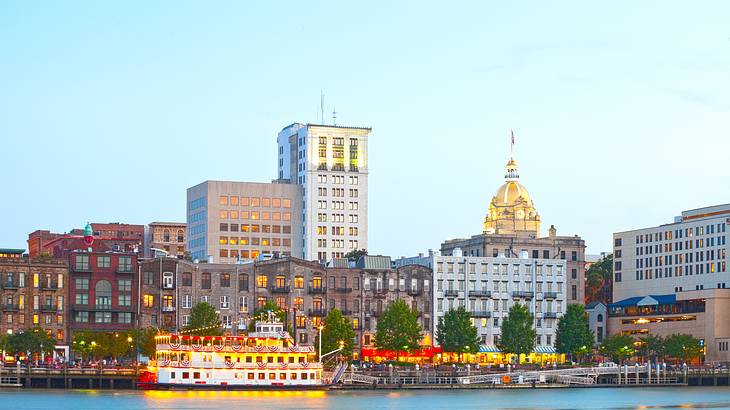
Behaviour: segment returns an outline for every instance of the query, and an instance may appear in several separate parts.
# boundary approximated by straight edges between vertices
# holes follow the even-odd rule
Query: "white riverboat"
[[[267,320],[257,322],[255,331],[245,336],[201,336],[178,334],[157,336],[157,348],[155,359],[150,363],[149,372],[138,381],[139,387],[145,389],[222,389],[226,390],[245,389],[285,388],[306,389],[321,389],[327,387],[327,380],[323,380],[323,369],[321,363],[317,362],[314,346],[297,345],[281,323],[276,321],[271,314]]]

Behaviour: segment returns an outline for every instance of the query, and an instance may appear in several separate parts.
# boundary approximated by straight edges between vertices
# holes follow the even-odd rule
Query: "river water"
[[[75,410],[96,409],[108,410],[161,409],[179,410],[196,409],[325,409],[352,410],[440,409],[449,410],[474,409],[659,409],[693,408],[702,409],[730,409],[730,387],[674,387],[670,388],[590,388],[532,389],[399,391],[265,392],[240,391],[236,392],[163,391],[53,390],[0,390],[0,410],[23,410],[27,409],[50,410],[71,409]]]

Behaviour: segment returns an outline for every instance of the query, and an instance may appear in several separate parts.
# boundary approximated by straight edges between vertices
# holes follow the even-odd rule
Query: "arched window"
[[[177,233],[177,242],[179,243],[183,243],[184,241],[184,237],[183,230],[178,230]]]
[[[602,314],[598,314],[597,317],[597,321],[599,322],[603,322],[603,316]]]
[[[101,280],[96,283],[95,288],[95,300],[97,309],[111,309],[112,292],[112,288],[111,283],[105,280]]]
[[[163,241],[165,242],[169,242],[170,240],[170,234],[169,230],[165,229],[163,232]]]

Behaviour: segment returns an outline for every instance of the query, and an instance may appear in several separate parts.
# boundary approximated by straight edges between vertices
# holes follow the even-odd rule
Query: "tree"
[[[191,310],[190,320],[188,325],[184,329],[187,334],[202,336],[210,335],[217,336],[223,334],[223,328],[218,314],[213,306],[206,302],[200,302],[194,306]]]
[[[249,333],[255,331],[255,326],[256,322],[260,321],[264,321],[268,320],[268,312],[273,312],[277,320],[284,324],[287,329],[289,328],[286,318],[286,312],[281,308],[274,302],[267,299],[263,307],[255,309],[251,320],[248,326]]]
[[[595,301],[599,301],[607,305],[610,303],[613,279],[613,268],[614,264],[613,255],[608,255],[597,261],[590,266],[586,272],[586,299],[587,303]]]
[[[154,357],[156,350],[156,341],[155,337],[160,333],[160,329],[153,327],[147,327],[149,328],[136,329],[133,337],[135,342],[136,348],[140,353],[150,358]]]
[[[351,321],[345,316],[343,316],[340,310],[335,308],[329,312],[323,323],[322,338],[322,353],[325,354],[328,352],[333,351],[339,348],[341,342],[343,342],[343,348],[340,354],[346,357],[352,357],[355,333]],[[319,334],[316,335],[315,342],[316,347],[319,343]]]
[[[379,349],[395,351],[398,362],[400,351],[410,352],[418,349],[421,336],[421,328],[418,322],[418,313],[415,309],[411,309],[403,300],[398,300],[389,305],[378,320],[376,329],[375,342],[375,346]]]
[[[594,333],[590,330],[588,316],[583,306],[579,304],[569,304],[565,314],[558,320],[555,345],[556,349],[559,353],[569,354],[572,362],[574,356],[579,358],[584,354],[590,351],[595,341]]]
[[[659,358],[664,356],[665,352],[665,339],[660,336],[650,334],[639,339],[641,343],[639,350],[643,356],[652,361],[657,362]]]
[[[688,334],[674,334],[667,337],[664,342],[666,354],[674,358],[683,360],[685,363],[701,356],[703,352],[703,348],[701,345],[700,340]]]
[[[510,309],[507,317],[503,320],[501,328],[501,336],[498,345],[501,350],[505,353],[511,353],[517,355],[518,362],[520,354],[527,354],[534,351],[537,332],[534,327],[534,317],[526,306],[516,302]]]
[[[456,309],[449,309],[440,320],[437,326],[437,340],[439,344],[445,352],[453,352],[458,353],[460,362],[463,353],[476,352],[480,343],[477,329],[473,324],[471,320],[471,315],[463,306]]]
[[[358,261],[361,256],[365,256],[369,254],[368,253],[366,249],[362,249],[358,250],[356,249],[349,252],[344,255],[344,258],[353,261]]]
[[[48,333],[40,328],[36,327],[10,335],[7,342],[11,350],[16,353],[44,353],[48,354],[52,352],[57,341]]]
[[[618,334],[608,337],[604,340],[600,348],[601,352],[605,355],[609,356],[613,361],[621,363],[626,359],[632,357],[635,352],[634,346],[634,341],[631,336]]]
[[[0,353],[3,352],[9,351],[10,349],[9,335],[5,334],[0,334]]]

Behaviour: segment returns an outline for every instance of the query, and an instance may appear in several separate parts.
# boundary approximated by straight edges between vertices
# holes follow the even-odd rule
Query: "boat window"
[[[190,377],[189,372],[183,372],[182,377],[184,379],[189,379]]]
[[[193,378],[195,379],[199,379],[200,377],[200,372],[194,372],[193,374]]]
[[[296,372],[292,372],[291,375],[291,380],[297,380],[297,374]]]
[[[258,379],[260,380],[264,380],[265,378],[265,373],[258,373]]]
[[[274,373],[269,373],[269,379],[271,380],[275,380],[276,378],[276,374]]]
[[[247,376],[248,380],[253,380],[254,378],[254,373],[247,373]]]
[[[176,377],[176,373],[174,371],[170,373],[170,378],[173,379]]]
[[[301,379],[303,380],[307,380],[308,376],[309,375],[305,372],[304,372],[300,375],[302,376]]]
[[[286,373],[280,373],[280,380],[286,380]]]

